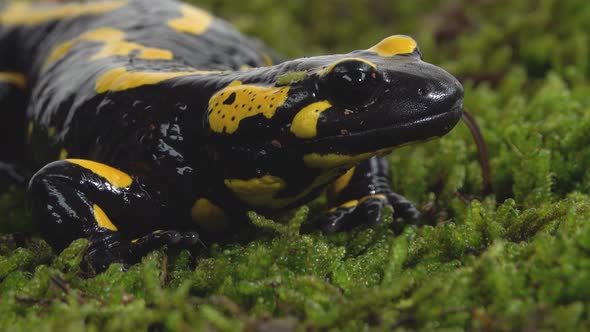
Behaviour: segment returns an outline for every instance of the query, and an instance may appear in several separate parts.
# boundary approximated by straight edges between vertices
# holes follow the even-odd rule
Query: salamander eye
[[[380,75],[373,64],[356,60],[349,60],[347,61],[342,61],[334,65],[329,71],[327,75],[326,80],[330,95],[333,103],[337,104],[341,104],[349,106],[356,106],[368,103],[374,94],[380,80]]]

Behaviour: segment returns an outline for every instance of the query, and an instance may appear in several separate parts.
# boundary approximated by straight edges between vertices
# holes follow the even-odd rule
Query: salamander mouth
[[[411,142],[424,140],[435,137],[440,137],[450,132],[461,118],[463,109],[463,100],[458,100],[449,111],[413,119],[405,122],[377,128],[373,128],[362,131],[318,138],[307,142],[306,146],[312,151],[309,152],[324,153],[357,154],[380,150],[380,149],[393,148]]]

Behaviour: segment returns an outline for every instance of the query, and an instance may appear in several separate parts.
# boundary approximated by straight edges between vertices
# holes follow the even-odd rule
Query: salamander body
[[[394,35],[369,48],[342,54],[302,58],[278,63],[265,47],[239,34],[232,26],[200,9],[174,1],[116,0],[109,1],[46,6],[17,3],[0,8],[0,107],[13,125],[2,132],[17,136],[26,109],[26,147],[4,155],[11,163],[23,160],[39,169],[29,182],[33,218],[49,242],[59,250],[78,237],[90,238],[89,258],[99,270],[116,261],[131,263],[153,248],[164,244],[189,247],[197,242],[197,233],[232,232],[233,224],[243,222],[246,210],[270,214],[306,203],[328,188],[332,207],[320,224],[325,231],[340,231],[360,222],[377,223],[383,205],[393,205],[396,215],[409,220],[418,218],[418,211],[410,202],[390,189],[389,167],[384,156],[401,144],[444,135],[452,129],[462,115],[463,88],[457,80],[442,69],[423,61],[416,42],[408,36]]]

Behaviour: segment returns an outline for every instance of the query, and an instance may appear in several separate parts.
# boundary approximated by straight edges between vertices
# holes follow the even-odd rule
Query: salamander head
[[[290,158],[303,158],[307,167],[327,169],[347,166],[405,143],[441,136],[449,132],[461,118],[463,102],[463,88],[457,80],[443,69],[422,61],[420,52],[415,41],[408,36],[391,36],[369,49],[356,51],[347,54],[305,58],[291,61],[272,67],[261,68],[218,92],[209,101],[208,123],[215,136],[232,136],[232,143],[256,154],[263,148],[265,158],[284,158],[287,150]],[[269,76],[274,81],[269,84]]]

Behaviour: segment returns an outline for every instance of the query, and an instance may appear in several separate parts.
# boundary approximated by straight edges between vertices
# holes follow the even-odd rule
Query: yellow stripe
[[[361,161],[369,158],[375,156],[385,155],[391,152],[392,148],[385,148],[376,151],[363,153],[355,155],[336,154],[334,153],[325,154],[313,153],[307,154],[303,156],[304,162],[308,167],[313,168],[328,169],[337,167],[345,165],[353,165],[358,163]]]
[[[94,217],[98,225],[103,228],[108,229],[112,231],[118,231],[117,227],[114,225],[106,214],[98,205],[94,204],[93,203]]]
[[[359,203],[362,203],[370,199],[374,199],[372,198],[383,200],[387,200],[387,197],[383,194],[374,194],[372,195],[368,195],[363,197],[359,199]]]
[[[340,205],[339,207],[346,208],[354,207],[358,205],[359,203],[359,201],[357,200],[350,200]]]
[[[129,187],[132,182],[132,178],[127,174],[121,171],[107,165],[89,160],[79,159],[67,159],[65,160],[71,163],[76,164],[91,171],[96,174],[104,178],[113,186],[117,188],[122,188]]]
[[[296,115],[293,120],[290,130],[296,137],[301,138],[307,139],[316,137],[317,133],[317,123],[321,113],[332,106],[328,101],[320,101],[311,104],[305,107],[300,111]]]
[[[359,200],[350,200],[336,207],[334,207],[328,210],[330,213],[335,211],[340,208],[348,208],[355,207],[359,204]]]
[[[120,8],[127,4],[127,1],[103,1],[105,2],[81,3],[72,3],[59,6],[46,6],[34,5],[21,2],[12,3],[5,11],[0,12],[0,24],[9,25],[23,25],[28,26],[35,25],[46,22],[69,18],[73,18],[86,15],[97,15],[109,12]]]
[[[270,175],[266,175],[260,178],[254,178],[246,180],[238,179],[225,179],[224,182],[226,186],[232,190],[232,191],[241,195],[257,195],[271,193],[275,193],[284,188],[286,184],[285,181],[278,177]]]
[[[272,205],[273,199],[276,193],[286,187],[286,182],[282,179],[278,177],[270,175],[266,175],[260,178],[255,178],[246,180],[238,179],[225,179],[224,182],[225,186],[235,193],[239,199],[254,206],[267,206]]]
[[[63,147],[60,151],[58,159],[61,160],[63,160],[67,158],[68,153],[66,149],[64,148]]]
[[[332,208],[327,211],[329,212],[333,212],[340,208],[348,208],[355,207],[361,204],[369,199],[376,198],[376,199],[385,200],[387,199],[385,195],[381,194],[376,194],[372,195],[368,195],[361,198],[357,200],[351,200],[341,204],[341,205]]]
[[[119,67],[110,70],[101,75],[97,80],[95,86],[95,92],[102,93],[109,91],[122,91],[146,85],[153,85],[173,78],[185,76],[210,74],[219,72],[207,71],[175,72],[129,72],[123,67]]]
[[[168,21],[168,25],[173,29],[179,32],[193,34],[201,34],[207,30],[211,24],[213,20],[212,16],[206,12],[200,9],[193,7],[189,5],[182,5],[181,8],[182,17],[174,19]]]
[[[25,89],[26,87],[26,78],[24,74],[15,72],[0,72],[0,82],[3,82],[14,85],[20,88],[21,89]]]
[[[355,167],[352,167],[345,173],[333,182],[331,189],[331,195],[335,196],[338,194],[349,184],[352,177],[355,171]]]
[[[401,35],[394,35],[384,39],[374,46],[368,49],[368,51],[374,52],[381,56],[393,56],[399,54],[408,54],[413,52],[417,47],[417,42],[409,36]]]
[[[136,58],[148,60],[169,60],[173,59],[173,54],[169,50],[147,47],[140,44],[126,41],[124,32],[120,30],[111,28],[101,28],[86,32],[75,38],[56,46],[46,60],[42,68],[43,72],[52,64],[61,58],[77,44],[84,41],[96,42],[100,42],[104,43],[103,47],[89,59],[93,60],[97,60],[113,56],[128,56],[133,52],[137,52]]]
[[[310,154],[304,155],[304,161],[307,166],[313,168],[323,168],[323,169],[336,167],[349,164],[351,165],[372,157],[375,153],[370,152],[356,155],[352,155],[334,154],[333,153],[327,154],[312,153]]]
[[[226,215],[222,209],[205,198],[201,198],[196,201],[191,210],[191,217],[195,223],[209,231],[218,231],[223,229],[227,226],[228,222]]]
[[[267,54],[266,53],[262,53],[261,55],[263,59],[265,67],[266,66],[271,66],[273,65],[273,61],[271,57]]]
[[[31,141],[34,129],[34,123],[31,119],[28,123],[27,130],[27,143],[30,143]]]

